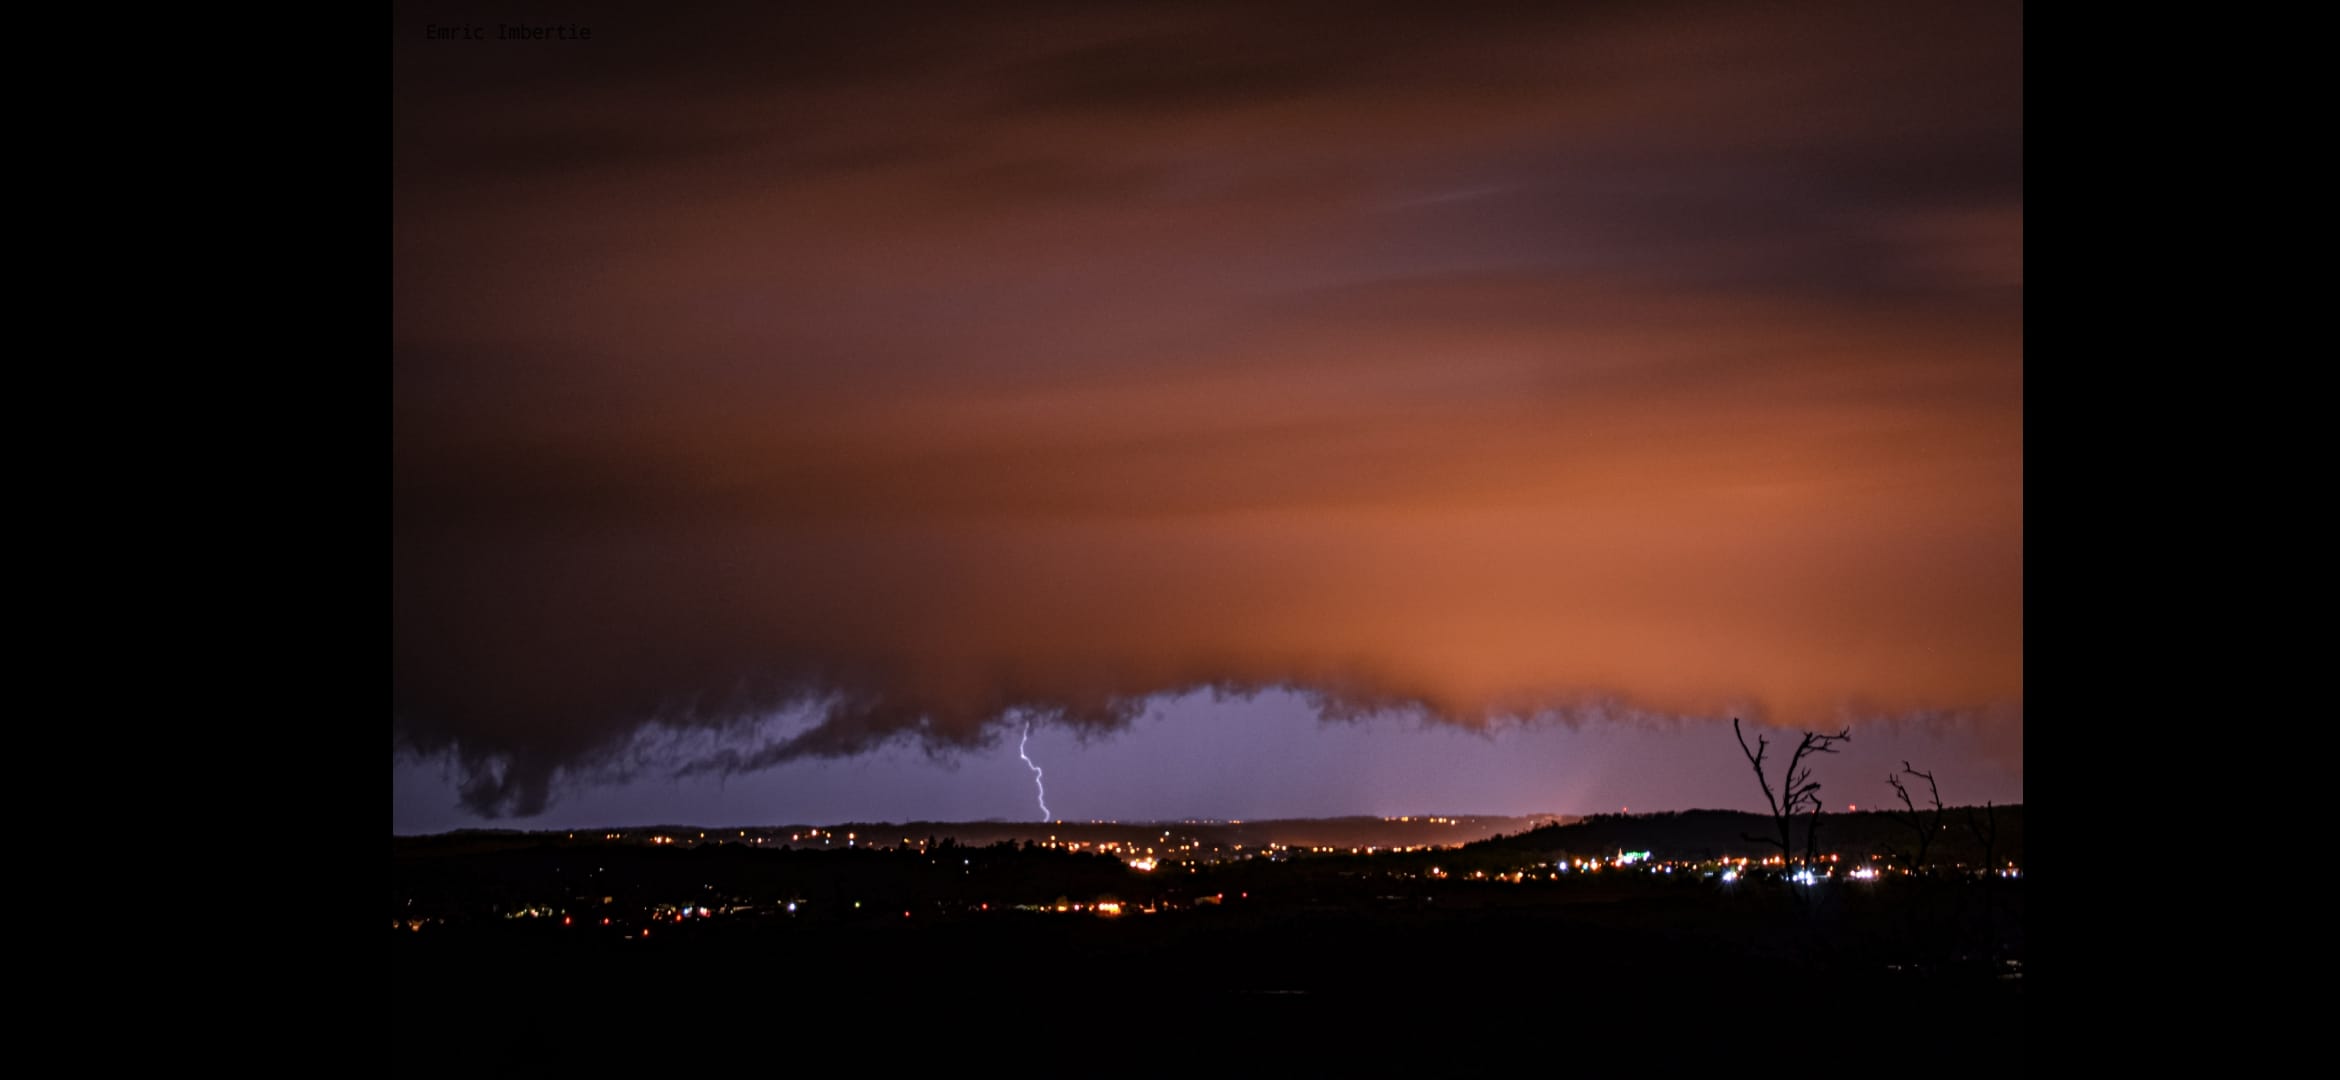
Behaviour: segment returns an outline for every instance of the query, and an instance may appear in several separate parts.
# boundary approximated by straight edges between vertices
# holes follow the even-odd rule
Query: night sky
[[[1017,744],[1027,721],[1058,817],[1103,818],[1759,807],[1727,719],[1854,730],[1854,744],[1819,767],[1831,809],[1890,797],[1882,777],[1904,757],[1939,772],[1951,802],[2022,798],[2022,16],[2018,4],[1357,4],[553,4],[397,4],[392,15],[392,828],[1038,816]],[[498,22],[591,26],[591,40],[493,41]],[[469,23],[490,40],[432,40],[427,26]]]

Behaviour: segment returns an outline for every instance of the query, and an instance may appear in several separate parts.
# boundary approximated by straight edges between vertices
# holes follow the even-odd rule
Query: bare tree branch
[[[1812,768],[1804,762],[1807,755],[1837,752],[1837,744],[1851,739],[1849,727],[1833,735],[1804,731],[1782,775],[1782,785],[1776,792],[1763,765],[1768,748],[1768,739],[1759,732],[1755,747],[1748,747],[1738,718],[1733,718],[1733,730],[1742,751],[1756,774],[1770,812],[1779,830],[1778,838],[1762,841],[1779,847],[1783,863],[1793,856],[1793,819],[1800,812],[1808,810],[1810,817],[1807,827],[1807,861],[1817,860],[1817,827],[1824,807],[1819,795],[1822,785],[1813,779]]]
[[[1995,870],[1996,849],[1995,844],[1997,829],[1994,805],[1987,800],[1983,807],[1984,815],[1979,821],[1973,808],[1968,808],[1966,823],[1970,832],[1984,849],[1984,862],[1986,869]]]
[[[1891,813],[1891,819],[1908,828],[1917,835],[1917,845],[1912,864],[1913,870],[1922,868],[1929,848],[1935,836],[1941,829],[1945,813],[1933,774],[1915,770],[1906,759],[1899,773],[1888,776],[1887,781],[1894,789],[1906,811]],[[1933,813],[1930,820],[1921,815],[1903,780],[1903,776],[1922,778],[1928,782]]]
[[[1759,733],[1756,749],[1749,750],[1740,729],[1740,719],[1733,717],[1734,733],[1743,751],[1757,775],[1769,807],[1776,813],[1779,806],[1763,768],[1763,758],[1767,750],[1767,738]]]

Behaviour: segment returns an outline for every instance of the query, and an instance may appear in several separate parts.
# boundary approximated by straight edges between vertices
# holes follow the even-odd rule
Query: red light
[[[601,920],[602,925],[606,926],[610,925],[610,919],[606,917]]]
[[[568,926],[572,924],[572,918],[569,916],[564,916],[563,923],[564,926]]]

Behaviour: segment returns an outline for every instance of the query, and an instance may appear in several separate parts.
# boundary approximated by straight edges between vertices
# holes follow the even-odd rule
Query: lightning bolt
[[[1019,755],[1025,763],[1034,772],[1038,804],[1042,814],[1042,820],[1047,822],[1052,816],[1045,803],[1045,791],[1042,768],[1032,761],[1025,749],[1031,731],[1031,722],[1028,718],[1022,738],[1019,742]]]

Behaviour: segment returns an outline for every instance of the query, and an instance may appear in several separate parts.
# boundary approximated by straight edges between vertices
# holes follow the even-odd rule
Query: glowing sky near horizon
[[[1054,813],[1066,820],[1259,819],[1340,815],[1561,814],[1700,808],[1761,810],[1761,796],[1726,724],[1527,726],[1487,733],[1393,717],[1324,725],[1303,702],[1285,693],[1226,703],[1200,693],[1169,700],[1122,733],[1084,740],[1072,729],[1037,727],[1029,747],[1047,765]],[[939,759],[905,743],[845,759],[805,758],[745,776],[652,777],[625,785],[585,785],[564,794],[541,817],[485,821],[459,807],[449,761],[401,760],[394,768],[393,832],[416,834],[487,825],[551,829],[650,824],[743,825],[935,820],[1034,820],[1033,785],[1010,733],[992,746]],[[1959,725],[1875,724],[1815,767],[1830,809],[1883,809],[1894,796],[1883,779],[1905,760],[1935,773],[1945,799],[1953,804],[2020,803],[2023,795],[2019,760],[1977,752],[1976,732]]]

